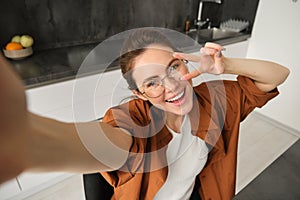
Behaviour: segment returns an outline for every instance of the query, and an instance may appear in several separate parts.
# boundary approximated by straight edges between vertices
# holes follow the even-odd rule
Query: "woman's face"
[[[152,45],[143,53],[135,58],[133,69],[132,76],[140,92],[133,91],[135,95],[144,100],[148,100],[155,106],[163,110],[174,114],[181,115],[187,114],[192,109],[193,101],[193,90],[190,82],[185,80],[181,80],[181,76],[189,72],[184,61],[177,59],[172,56],[173,52],[172,49],[156,45]]]

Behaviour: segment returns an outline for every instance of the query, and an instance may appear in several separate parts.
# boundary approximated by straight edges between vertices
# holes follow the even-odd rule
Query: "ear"
[[[136,90],[132,90],[132,93],[139,98],[145,101],[149,100],[146,98],[146,97]]]

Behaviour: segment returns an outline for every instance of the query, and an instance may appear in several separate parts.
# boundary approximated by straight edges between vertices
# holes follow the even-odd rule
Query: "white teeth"
[[[184,90],[183,92],[174,97],[174,98],[166,100],[168,102],[172,102],[181,98],[181,96],[182,98],[184,94]]]

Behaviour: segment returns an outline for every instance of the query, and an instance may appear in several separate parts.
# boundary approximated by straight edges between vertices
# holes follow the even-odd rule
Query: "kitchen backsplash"
[[[148,26],[163,27],[172,29],[183,32],[186,19],[191,20],[197,18],[198,6],[199,0],[62,0],[15,0],[13,1],[0,1],[0,44],[2,48],[10,39],[13,35],[20,34],[28,34],[33,36],[35,40],[34,48],[37,50],[46,49],[90,43],[99,42],[110,36],[129,29]],[[258,0],[247,0],[243,1],[235,0],[224,0],[221,5],[209,3],[205,3],[203,12],[203,16],[211,18],[214,25],[218,25],[221,20],[234,17],[246,19],[253,23],[255,16]]]
[[[238,19],[245,20],[249,21],[250,25],[250,29],[252,28],[255,18],[257,8],[259,1],[260,0],[222,0],[222,4],[218,4],[206,2],[204,3],[202,17],[203,19],[208,18],[212,21],[212,25],[214,26],[218,26],[221,22],[226,21],[232,18],[233,19]]]

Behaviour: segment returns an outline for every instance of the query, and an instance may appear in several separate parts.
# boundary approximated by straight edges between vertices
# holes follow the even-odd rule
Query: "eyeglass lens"
[[[150,79],[144,82],[143,85],[144,93],[149,97],[150,97],[154,98],[159,96],[163,93],[164,89],[164,87],[162,87],[164,84],[165,79],[168,78],[172,80],[179,81],[181,80],[181,76],[182,76],[180,72],[182,66],[186,66],[185,65],[182,60],[177,59],[169,66],[168,66],[166,71],[167,75],[166,76],[162,78],[158,76]]]

